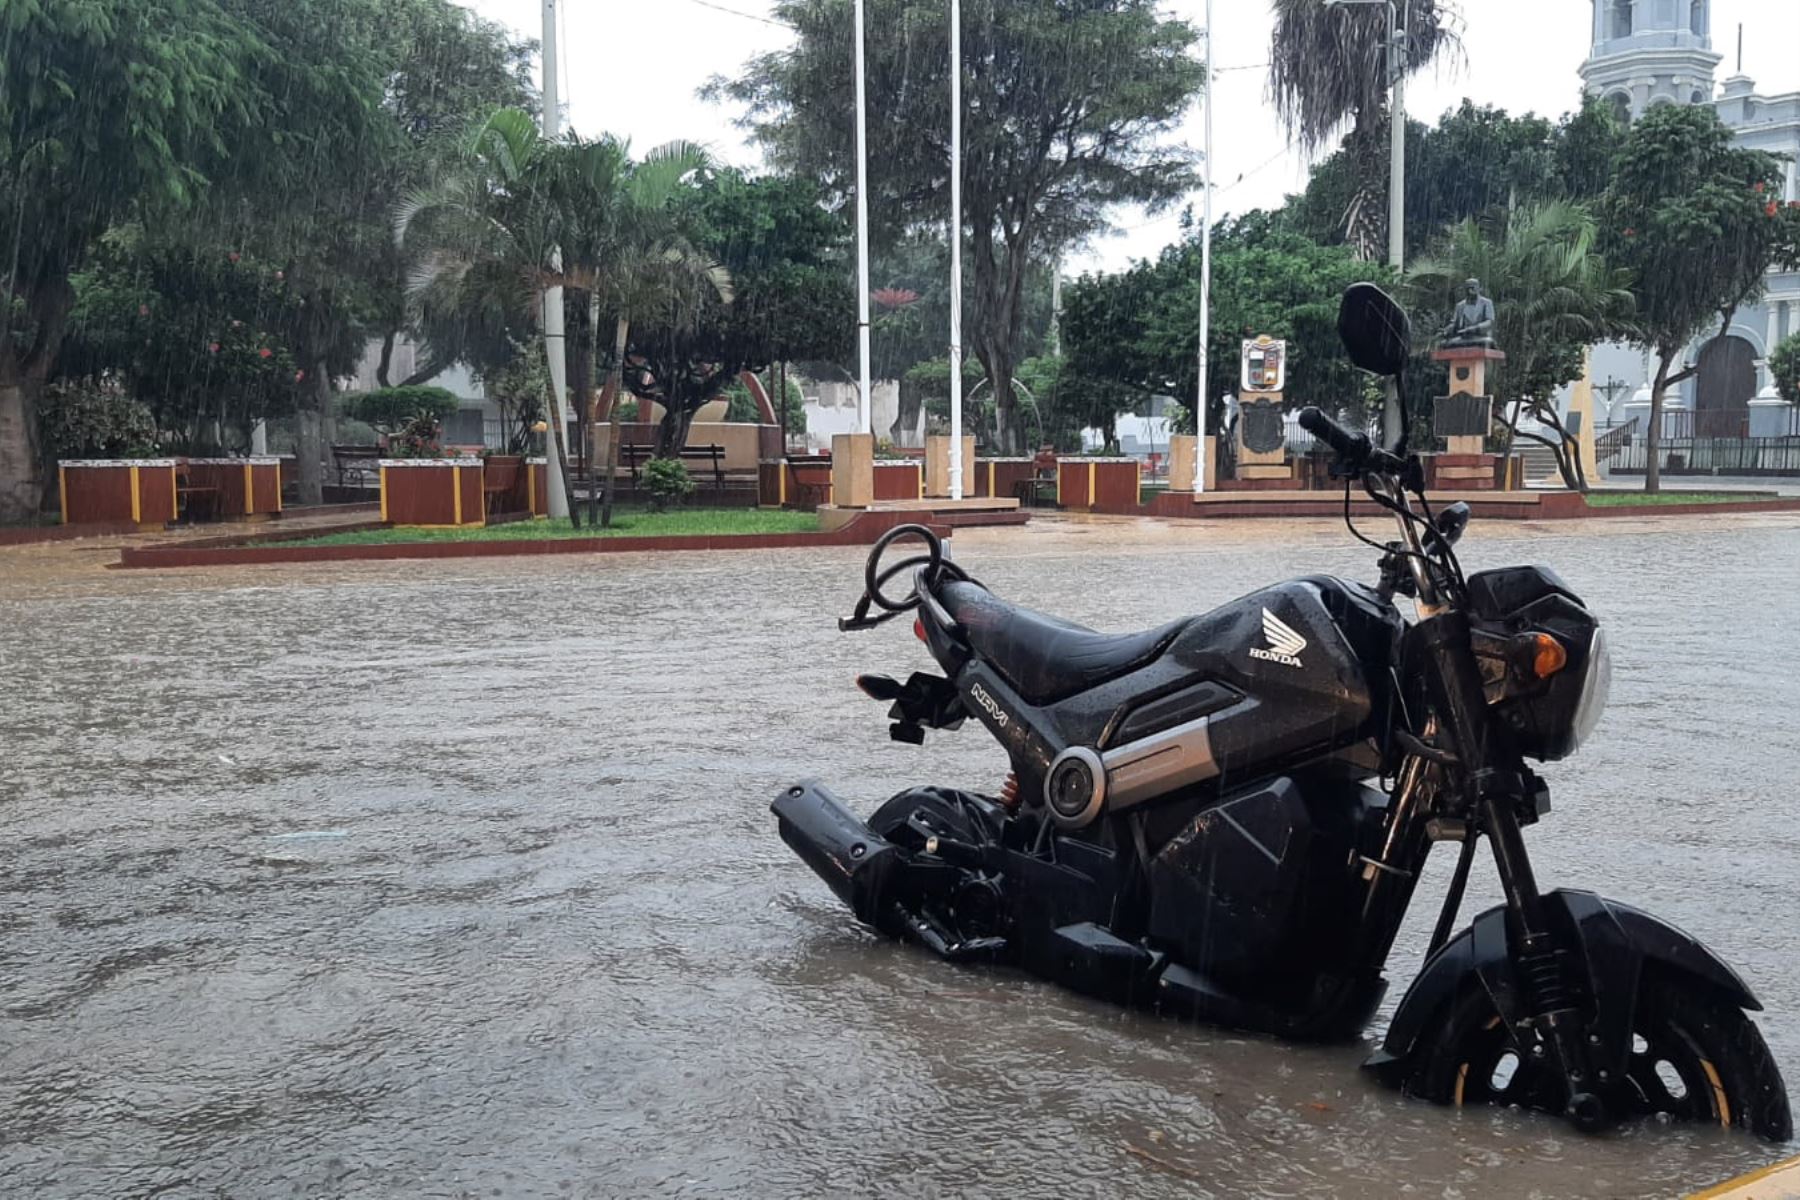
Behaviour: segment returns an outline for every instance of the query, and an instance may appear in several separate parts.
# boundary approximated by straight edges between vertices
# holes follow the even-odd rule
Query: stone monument
[[[1245,339],[1242,344],[1236,477],[1240,480],[1289,480],[1294,475],[1286,450],[1285,423],[1282,395],[1285,383],[1286,342],[1265,335],[1254,339]]]
[[[1469,279],[1431,358],[1448,365],[1450,372],[1448,395],[1433,400],[1433,435],[1446,441],[1445,451],[1433,463],[1436,485],[1480,490],[1494,487],[1496,457],[1483,452],[1491,424],[1493,401],[1486,388],[1485,374],[1489,363],[1503,362],[1507,356],[1495,346],[1495,308],[1491,299],[1482,294],[1479,280]]]

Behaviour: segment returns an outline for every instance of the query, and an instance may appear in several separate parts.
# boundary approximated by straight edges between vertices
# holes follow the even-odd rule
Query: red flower
[[[146,317],[150,314],[149,306],[145,304],[140,304],[138,311],[139,316]]]
[[[240,252],[232,251],[228,253],[228,260],[235,263],[240,261],[241,257]]]
[[[260,358],[267,359],[271,357],[273,353],[271,349],[265,347],[260,349],[258,353]]]
[[[1765,182],[1761,181],[1757,181],[1754,185],[1754,191],[1758,194],[1762,194],[1765,190]]]
[[[304,368],[296,371],[294,378],[296,382],[302,382],[305,378],[305,373]]]
[[[209,352],[217,354],[221,347],[219,342],[215,341],[209,344]]]
[[[1631,227],[1627,227],[1623,232],[1624,236],[1628,238],[1634,237],[1636,233],[1635,228]]]
[[[921,297],[918,293],[910,289],[889,287],[874,290],[871,294],[871,299],[880,307],[891,310],[905,307],[917,302]]]
[[[1772,217],[1776,215],[1779,208],[1778,202],[1770,201],[1765,207],[1765,211],[1766,215]]]

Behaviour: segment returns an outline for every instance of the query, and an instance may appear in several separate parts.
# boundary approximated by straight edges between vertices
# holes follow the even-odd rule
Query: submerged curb
[[[869,545],[894,526],[922,522],[919,512],[866,512],[839,530],[828,533],[803,533],[584,538],[541,540],[444,542],[404,542],[358,545],[293,545],[289,544],[179,545],[122,548],[119,568],[145,569],[386,560],[476,558],[584,554],[824,548]],[[940,537],[950,537],[950,527],[926,520]]]

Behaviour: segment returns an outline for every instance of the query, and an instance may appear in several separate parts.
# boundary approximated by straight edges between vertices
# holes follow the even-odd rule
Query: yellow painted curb
[[[1790,1200],[1800,1196],[1800,1156],[1795,1156],[1745,1174],[1710,1188],[1692,1194],[1687,1200]]]

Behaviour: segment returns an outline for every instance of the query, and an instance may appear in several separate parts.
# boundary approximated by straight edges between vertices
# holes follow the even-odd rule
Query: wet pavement
[[[1645,1129],[1589,1140],[1544,1117],[1434,1109],[1370,1087],[1355,1069],[1367,1045],[1311,1049],[1128,1014],[1013,974],[953,968],[862,931],[775,836],[767,799],[795,776],[820,775],[861,808],[915,781],[996,787],[1004,759],[974,724],[916,750],[887,741],[881,711],[849,686],[855,671],[922,668],[923,653],[903,628],[840,636],[833,627],[858,592],[860,550],[116,573],[81,545],[0,554],[0,845],[0,1196],[1667,1196],[1774,1159],[1773,1148],[1714,1130]],[[1800,755],[1800,517],[1759,516],[1475,526],[1465,551],[1470,568],[1530,559],[1555,564],[1607,621],[1618,667],[1611,710],[1591,748],[1550,770],[1557,811],[1528,834],[1544,883],[1586,886],[1646,907],[1698,935],[1740,969],[1768,1006],[1758,1020],[1792,1082],[1800,1068],[1800,842],[1792,790]],[[1327,522],[1043,522],[957,537],[957,558],[998,592],[1110,630],[1151,625],[1300,572],[1371,575],[1370,556]],[[1451,864],[1435,860],[1391,964],[1390,1010],[1417,960]],[[1471,903],[1492,901],[1491,871],[1482,871]]]

